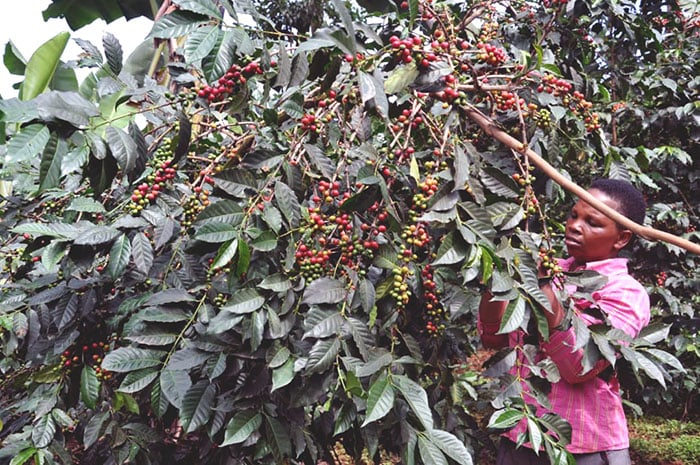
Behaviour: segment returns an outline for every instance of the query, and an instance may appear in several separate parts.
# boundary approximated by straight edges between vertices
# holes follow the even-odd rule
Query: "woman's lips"
[[[565,243],[567,247],[580,247],[582,243],[579,239],[570,236],[566,236],[565,239]]]

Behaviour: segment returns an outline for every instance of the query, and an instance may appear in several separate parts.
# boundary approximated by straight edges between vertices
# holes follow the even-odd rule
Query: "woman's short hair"
[[[643,225],[647,207],[645,197],[630,182],[618,179],[609,179],[601,178],[595,180],[590,184],[589,189],[595,189],[604,193],[613,200],[617,202],[619,206],[619,212],[626,217],[638,224]]]

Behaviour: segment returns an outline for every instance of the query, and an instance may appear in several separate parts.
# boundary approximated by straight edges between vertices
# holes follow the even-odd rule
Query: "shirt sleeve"
[[[477,331],[485,348],[499,349],[508,346],[508,334],[496,334],[500,327],[500,323],[483,323],[479,317],[477,323]]]
[[[612,326],[623,331],[632,337],[636,337],[644,326],[648,324],[650,317],[650,305],[648,295],[643,287],[631,277],[610,282],[603,288],[593,293],[594,302],[607,316]],[[556,364],[563,379],[572,384],[584,382],[596,376],[608,366],[609,362],[603,359],[599,360],[592,369],[584,374],[582,362],[584,353],[582,349],[572,350],[576,345],[575,330],[571,328],[565,331],[555,331],[550,335],[550,339],[541,345],[542,349],[552,360]]]

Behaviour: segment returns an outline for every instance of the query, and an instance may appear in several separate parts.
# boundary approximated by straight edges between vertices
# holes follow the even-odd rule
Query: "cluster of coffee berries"
[[[562,267],[558,263],[558,261],[555,256],[555,251],[551,249],[547,249],[546,247],[540,247],[538,254],[540,261],[540,266],[547,272],[549,276],[556,276],[560,275],[563,271]]]
[[[448,316],[446,311],[443,307],[438,297],[439,291],[433,277],[432,266],[426,265],[421,272],[423,291],[423,299],[425,308],[426,328],[427,333],[432,336],[436,336],[442,333],[445,328],[445,323]]]
[[[390,45],[395,52],[398,59],[403,63],[411,63],[415,61],[419,68],[427,69],[433,62],[438,61],[438,56],[437,54],[449,47],[449,43],[444,42],[447,47],[443,47],[441,42],[435,41],[431,44],[432,50],[425,51],[423,48],[423,38],[416,36],[412,36],[402,39],[394,35],[389,38]]]
[[[656,274],[656,283],[659,287],[663,287],[664,286],[667,279],[667,273],[664,271],[662,271]]]
[[[410,109],[404,109],[401,113],[397,118],[397,122],[392,126],[393,131],[398,131],[406,127],[410,127],[414,129],[418,128],[424,121],[423,117],[419,113],[412,117],[412,113]]]
[[[258,62],[251,62],[242,67],[235,64],[230,67],[228,71],[211,86],[205,85],[198,90],[197,95],[201,98],[205,99],[209,102],[220,102],[230,95],[238,93],[250,77],[254,75],[264,73]]]
[[[146,177],[146,181],[138,185],[131,194],[131,201],[128,209],[132,215],[137,215],[148,205],[154,203],[162,191],[168,181],[174,180],[176,173],[176,167],[171,161],[172,153],[170,147],[172,140],[169,138],[165,138],[157,150],[152,163],[154,171]]]
[[[97,375],[97,378],[101,380],[108,380],[112,378],[112,373],[101,368],[101,364],[104,357],[110,350],[109,342],[101,341],[84,344],[79,351],[77,347],[69,348],[62,353],[60,357],[60,366],[67,371],[73,370],[82,366],[88,366],[93,368]]]
[[[505,63],[508,59],[508,55],[504,49],[490,43],[480,42],[476,45],[480,52],[476,56],[477,60],[478,60],[492,66],[497,66]]]
[[[410,282],[411,278],[414,276],[414,272],[407,266],[398,266],[392,269],[392,273],[393,275],[389,292],[389,295],[395,300],[397,309],[402,309],[409,303],[412,293]]]
[[[301,117],[300,121],[302,130],[313,132],[320,132],[319,121],[314,113],[306,113]]]
[[[538,111],[532,112],[532,117],[538,127],[545,130],[551,128],[551,114],[549,110],[543,108]]]
[[[346,198],[345,194],[339,191],[340,183],[321,181],[318,186],[321,195],[315,195],[311,201],[319,203],[328,202],[323,206],[312,206],[308,208],[306,225],[301,228],[304,238],[298,243],[295,253],[295,263],[306,280],[312,280],[333,274],[339,266],[355,270],[362,275],[366,272],[366,266],[372,259],[380,246],[378,239],[387,231],[386,221],[389,215],[384,211],[380,211],[377,202],[366,211],[373,218],[366,221],[349,213],[337,211],[334,198]],[[341,273],[345,271],[341,268]]]
[[[188,227],[192,225],[198,216],[210,203],[208,192],[203,189],[199,186],[194,187],[194,193],[187,197],[183,206],[184,216],[182,223],[183,227]]]
[[[526,103],[524,99],[520,98],[517,94],[509,91],[494,92],[494,97],[496,104],[497,109],[501,111],[508,111],[517,109],[518,107],[522,109],[526,107]]]

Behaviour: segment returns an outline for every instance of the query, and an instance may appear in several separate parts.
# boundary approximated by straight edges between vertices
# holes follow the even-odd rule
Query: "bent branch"
[[[677,236],[654,228],[640,225],[629,219],[603,203],[599,201],[584,189],[565,177],[545,160],[532,150],[522,143],[508,134],[500,128],[488,117],[475,108],[466,106],[464,109],[468,117],[477,124],[489,135],[514,150],[525,155],[535,165],[554,181],[565,189],[591,205],[599,211],[629,230],[650,241],[661,241],[675,245],[700,256],[700,245]]]

